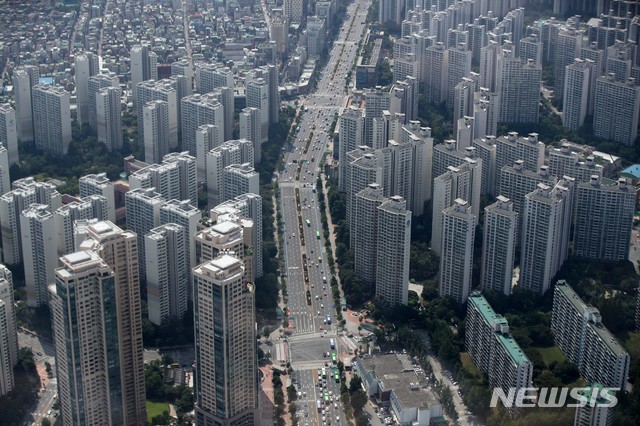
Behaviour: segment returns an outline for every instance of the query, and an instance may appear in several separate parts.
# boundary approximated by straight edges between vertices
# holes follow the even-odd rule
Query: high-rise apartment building
[[[157,64],[157,55],[152,51],[148,45],[135,45],[131,47],[130,54],[130,74],[131,88],[133,95],[134,102],[138,101],[136,93],[138,84],[144,81],[158,79]]]
[[[89,121],[89,99],[88,82],[89,78],[97,74],[99,75],[101,58],[95,54],[87,52],[76,54],[74,59],[75,67],[75,73],[74,77],[76,89],[77,119],[79,124],[88,123]]]
[[[356,149],[363,144],[364,131],[364,120],[362,110],[355,107],[351,106],[340,115],[339,122],[339,155],[338,176],[339,186],[342,191],[346,191],[346,172],[348,164],[347,157],[347,153]]]
[[[306,45],[308,57],[314,60],[319,60],[322,56],[325,48],[327,35],[327,27],[325,18],[317,16],[310,16],[307,18],[306,35],[307,44]]]
[[[458,304],[464,304],[467,300],[471,291],[475,229],[477,222],[477,216],[473,214],[472,209],[467,201],[457,198],[453,205],[443,210],[442,217],[442,232],[440,256],[439,297],[452,297]]]
[[[11,391],[15,386],[13,370],[18,360],[18,349],[17,326],[13,293],[13,283],[11,271],[3,265],[0,265],[0,397]]]
[[[549,173],[555,176],[569,176],[575,178],[577,183],[581,183],[590,182],[592,175],[603,176],[604,169],[602,165],[596,163],[595,157],[591,155],[585,156],[574,151],[568,142],[563,142],[560,148],[550,148],[548,152]]]
[[[531,60],[524,62],[515,54],[515,46],[511,45],[502,47],[498,52],[496,63],[496,90],[500,95],[500,104],[498,121],[505,123],[537,123],[539,114],[540,92],[540,86],[542,75],[542,66]]]
[[[217,96],[210,94],[195,94],[181,99],[181,113],[182,145],[183,149],[188,150],[192,156],[197,154],[196,143],[196,132],[199,126],[207,124],[218,126],[219,129],[224,132],[225,126],[225,111],[223,105],[218,101]]]
[[[121,112],[121,102],[122,92],[120,88],[112,87],[107,87],[99,90],[95,95],[95,106],[96,126],[98,141],[104,143],[109,151],[118,150],[122,148],[123,140]]]
[[[8,104],[0,104],[0,144],[6,148],[8,152],[8,159],[9,165],[17,164],[19,163],[18,150],[18,139],[16,115],[16,111]],[[5,193],[10,188],[4,188]]]
[[[235,86],[234,75],[230,69],[219,64],[207,63],[197,63],[195,66],[196,70],[195,75],[196,86],[198,93],[203,94],[209,93],[213,91],[217,88],[226,87],[233,90]]]
[[[245,139],[253,143],[255,162],[258,163],[261,161],[261,146],[263,142],[261,120],[261,111],[256,108],[249,107],[242,110],[239,115],[239,135],[240,139]]]
[[[158,325],[166,324],[171,318],[181,320],[187,309],[188,297],[188,289],[190,281],[187,234],[182,226],[174,223],[168,223],[152,229],[145,236],[145,262],[147,285],[148,316],[151,323]]]
[[[55,223],[55,239],[57,251],[57,257],[59,257],[76,251],[74,238],[76,221],[81,220],[88,220],[96,218],[100,220],[108,220],[107,210],[107,200],[103,196],[97,195],[93,195],[84,199],[65,204],[53,212],[53,219]]]
[[[197,205],[197,181],[196,160],[185,151],[181,153],[170,153],[164,156],[162,163],[158,164],[152,164],[133,173],[129,177],[130,189],[145,188],[153,188],[162,195],[165,199],[188,200],[192,205]]]
[[[37,202],[35,189],[31,188],[26,189],[18,188],[0,196],[0,225],[2,241],[2,245],[3,263],[10,265],[16,265],[22,262],[22,249],[20,229],[20,215],[24,209],[28,208],[32,204]]]
[[[425,67],[426,83],[424,96],[426,102],[430,103],[439,104],[447,100],[448,80],[448,56],[449,52],[441,42],[438,42],[433,45],[426,48],[425,57]],[[459,84],[458,80],[455,84]]]
[[[226,167],[233,164],[243,164],[248,163],[253,166],[254,162],[253,144],[249,141],[240,139],[225,142],[207,153],[206,163],[208,203],[210,207],[216,206],[224,200],[224,185],[223,172]]]
[[[54,339],[56,347],[61,415],[65,424],[76,424],[103,423],[109,418],[109,423],[126,424],[143,424],[146,420],[146,400],[144,380],[141,309],[138,263],[137,239],[134,233],[122,230],[109,221],[90,223],[85,229],[86,240],[80,244],[82,253],[75,253],[62,262],[64,267],[57,271],[55,287],[51,290],[54,327]],[[72,359],[83,360],[78,368],[72,368]],[[86,417],[86,409],[96,415],[90,419]],[[78,394],[79,389],[94,394]],[[74,306],[76,309],[63,309],[63,306]],[[86,408],[89,402],[101,401]],[[87,382],[95,386],[86,386]]]
[[[88,102],[88,111],[89,123],[92,129],[98,129],[96,112],[97,114],[96,94],[105,88],[120,88],[118,76],[114,73],[103,69],[101,73],[93,75],[88,78],[87,86]],[[118,106],[120,106],[121,99],[118,99]],[[120,96],[122,96],[122,91],[120,91]],[[121,116],[118,112],[118,118]]]
[[[193,82],[194,80],[193,69],[190,62],[188,58],[184,58],[171,63],[171,76],[184,76],[186,85],[185,86],[185,91],[184,96],[188,96],[192,95],[193,91]]]
[[[557,38],[555,49],[554,65],[555,75],[555,80],[554,95],[558,98],[564,95],[564,90],[566,66],[572,64],[580,55],[584,33],[571,25],[559,31]]]
[[[548,166],[541,166],[538,172],[534,172],[524,169],[524,160],[518,160],[511,166],[504,166],[500,172],[500,194],[510,199],[513,203],[513,210],[522,216],[525,200],[525,196],[535,190],[540,182],[553,187],[557,181],[557,178],[549,174]]]
[[[144,236],[152,229],[160,225],[160,208],[167,200],[160,193],[156,192],[154,187],[149,188],[140,188],[132,189],[125,194],[127,228],[137,235],[138,243],[137,247],[140,259],[146,259],[144,240]],[[146,271],[142,264],[140,266],[140,277],[144,280]]]
[[[378,183],[370,183],[367,187],[355,194],[352,225],[350,228],[350,233],[354,255],[354,269],[357,276],[364,282],[370,284],[374,284],[376,277],[377,247],[377,239],[378,208],[383,202],[387,200],[383,195],[383,189]]]
[[[522,39],[521,38],[519,48],[518,55],[525,63],[529,60],[533,60],[534,64],[542,66],[542,61],[543,47],[539,37],[537,34],[532,34]]]
[[[614,409],[610,406],[610,400],[603,397],[603,387],[600,383],[595,383],[579,391],[578,403],[583,403],[575,409],[574,426],[609,426],[613,425],[613,417]]]
[[[640,86],[635,84],[635,79],[631,78],[625,81],[616,81],[614,73],[599,77],[596,82],[593,127],[595,136],[629,145],[635,142],[637,135],[637,130],[640,112]]]
[[[66,155],[72,137],[71,132],[70,101],[70,94],[61,86],[56,86],[43,84],[39,84],[32,87],[34,136],[36,147],[49,154],[58,157]]]
[[[481,162],[481,159],[476,156],[475,148],[471,147],[467,147],[463,150],[456,149],[457,145],[456,140],[445,140],[443,144],[437,144],[433,149],[433,160],[432,173],[434,178],[441,175],[447,171],[449,166],[453,166],[455,167],[470,159]]]
[[[187,200],[178,201],[174,199],[166,202],[160,208],[160,224],[166,224],[173,223],[181,226],[183,230],[186,243],[184,250],[187,261],[189,278],[191,269],[196,266],[195,242],[193,238],[198,228],[198,224],[202,217],[202,212]],[[191,298],[191,292],[188,290],[187,295]]]
[[[467,48],[466,44],[458,44],[460,45],[451,46],[447,51],[446,58],[447,62],[446,69],[446,90],[447,88],[446,101],[448,107],[453,107],[454,103],[454,88],[461,82],[463,78],[470,74],[471,68],[472,53]]]
[[[508,321],[502,316],[496,313],[485,298],[478,292],[474,292],[468,297],[467,312],[465,324],[465,348],[480,371],[487,375],[490,387],[502,389],[505,395],[513,395],[513,404],[520,389],[531,387],[532,383],[533,364],[529,359],[510,333]],[[515,388],[516,393],[510,392]]]
[[[168,79],[164,79],[159,81],[151,80],[146,80],[137,84],[135,94],[136,100],[135,104],[136,108],[138,127],[138,141],[145,141],[144,122],[144,108],[151,101],[164,101],[167,105],[168,116],[166,130],[168,136],[169,150],[178,146],[178,127],[179,123],[178,106],[180,101],[178,95],[174,82]]]
[[[198,127],[196,131],[196,151],[197,173],[198,182],[206,182],[206,158],[208,152],[222,144],[224,135],[219,127],[211,124],[206,124]]]
[[[513,279],[513,272],[518,231],[519,215],[514,209],[514,203],[506,197],[498,196],[496,202],[486,207],[484,213],[483,245],[481,273],[481,289],[490,289],[506,295],[511,295]]]
[[[262,196],[252,193],[245,193],[214,207],[211,211],[211,219],[216,221],[218,216],[231,209],[238,213],[243,221],[243,227],[246,228],[248,220],[252,222],[253,231],[251,234],[251,242],[250,246],[253,247],[252,266],[251,268],[257,279],[263,275],[262,238],[263,238],[262,229]]]
[[[0,195],[1,195],[11,190],[10,189],[9,157],[7,149],[0,143]]]
[[[500,172],[504,166],[512,166],[517,160],[524,160],[523,169],[537,172],[544,165],[545,145],[538,138],[538,134],[532,133],[527,136],[519,137],[518,132],[510,132],[506,135],[495,138],[496,150],[496,174]],[[496,176],[496,192],[499,196],[501,192],[499,185],[499,176]]]
[[[306,9],[304,0],[283,0],[283,15],[288,18],[289,22],[299,24],[303,24],[306,16],[305,13],[305,9]]]
[[[482,171],[481,194],[494,196],[497,176],[496,169],[496,145],[494,136],[486,136],[477,138],[472,141],[472,147],[475,148],[475,153],[482,161]]]
[[[256,78],[251,80],[246,81],[246,106],[260,110],[261,128],[262,141],[263,143],[268,136],[270,111],[271,102],[270,101],[270,87],[268,81],[263,78]]]
[[[259,174],[250,163],[244,163],[242,164],[232,164],[224,168],[223,173],[223,192],[222,201],[226,201],[246,193],[259,193]]]
[[[194,385],[196,405],[195,411],[196,425],[201,426],[217,423],[221,424],[248,425],[255,424],[258,395],[257,363],[255,345],[256,336],[255,315],[255,296],[253,284],[244,282],[244,267],[242,261],[231,254],[224,254],[198,266],[193,272],[196,363],[198,367],[194,375]]]
[[[469,204],[475,217],[479,217],[480,205],[481,168],[476,160],[468,158],[457,166],[449,166],[446,172],[434,179],[432,226],[431,248],[436,254],[441,254],[443,231],[443,213],[445,209],[456,204],[457,199],[469,200]]]
[[[595,174],[588,183],[578,183],[576,189],[575,223],[574,232],[573,254],[578,257],[595,260],[616,262],[628,259],[629,253],[630,235],[632,231],[637,188],[628,185],[625,179],[621,179],[616,183]]]
[[[600,383],[606,387],[624,389],[628,378],[630,359],[629,354],[603,324],[601,315],[596,308],[585,303],[565,281],[561,280],[556,283],[554,293],[551,326],[555,344],[561,349],[568,361],[576,366],[587,383]]]
[[[497,135],[498,127],[498,120],[500,105],[500,94],[495,92],[491,92],[487,89],[481,87],[474,95],[473,116],[476,121],[477,130],[475,133],[479,135],[493,136]]]
[[[106,173],[99,173],[97,174],[91,174],[83,176],[79,179],[79,189],[80,197],[83,198],[93,195],[100,195],[105,197],[107,201],[108,213],[108,220],[115,223],[115,195],[113,183],[107,178]]]
[[[405,305],[408,303],[408,288],[411,228],[411,211],[407,209],[407,203],[402,197],[394,195],[380,204],[377,208],[376,269],[376,296],[392,307],[399,304]]]
[[[570,179],[564,179],[554,186],[550,186],[543,183],[538,184],[538,188],[525,196],[525,202],[523,211],[522,242],[519,285],[526,289],[542,295],[549,289],[552,280],[568,256],[569,233],[571,227],[574,184]]]
[[[489,41],[487,45],[480,50],[480,67],[479,71],[480,77],[480,87],[486,88],[490,92],[496,92],[497,57],[502,48],[496,41]]]
[[[21,142],[34,141],[34,129],[32,99],[32,87],[38,83],[39,72],[37,67],[22,67],[14,71],[12,80],[14,88],[14,96],[16,107],[16,118],[18,138]]]
[[[41,204],[33,204],[20,214],[20,227],[25,277],[25,282],[27,290],[27,304],[31,307],[37,307],[48,304],[48,285],[53,282],[55,269],[57,265],[56,232],[54,219],[49,206]]]
[[[593,61],[576,58],[573,63],[567,66],[565,72],[565,76],[563,102],[563,114],[562,116],[563,126],[575,131],[584,124],[584,121],[589,112],[593,107],[592,105],[594,101],[592,88],[593,78],[592,73],[596,73],[595,64]]]
[[[179,200],[188,200],[192,205],[197,206],[197,168],[196,159],[186,151],[181,152],[172,152],[164,156],[162,162],[164,164],[174,164],[178,166],[179,182]]]

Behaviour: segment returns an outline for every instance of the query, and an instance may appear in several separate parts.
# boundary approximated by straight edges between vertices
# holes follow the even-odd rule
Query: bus
[[[322,368],[321,375],[323,379],[326,379],[327,373],[326,374],[326,369],[324,368]]]
[[[332,337],[330,340],[330,346],[333,351],[335,348],[335,341]]]
[[[307,219],[306,222],[306,224],[309,228],[311,225],[310,220]]]
[[[320,239],[320,232],[318,231],[316,231],[316,238],[319,239]]]
[[[335,368],[334,374],[334,378],[335,382],[340,382],[340,378],[339,371],[336,369]]]
[[[335,352],[332,352],[331,356],[332,362],[335,366],[337,363],[337,357]]]
[[[319,399],[317,402],[317,410],[319,413],[322,409],[322,401]]]
[[[328,392],[324,392],[323,396],[324,400],[325,403],[328,404],[330,403],[329,395]]]

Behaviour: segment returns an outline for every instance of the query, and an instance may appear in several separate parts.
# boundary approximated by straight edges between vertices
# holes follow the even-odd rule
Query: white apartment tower
[[[226,425],[237,424],[249,425],[256,423],[258,395],[257,361],[255,347],[256,334],[255,317],[255,296],[253,284],[244,282],[244,269],[243,262],[231,254],[224,254],[197,267],[193,270],[196,363],[198,367],[194,376],[194,385],[196,405],[195,411],[196,425],[201,426],[217,423]]]
[[[498,196],[496,202],[486,207],[484,214],[483,247],[481,273],[481,289],[490,289],[506,295],[511,295],[513,271],[517,239],[519,216],[514,209],[514,203],[505,196]]]
[[[259,193],[259,175],[250,163],[244,163],[242,164],[232,164],[224,168],[223,173],[223,194],[222,201],[226,201],[246,193]]]
[[[433,207],[432,220],[432,232],[431,247],[434,252],[441,255],[442,240],[444,228],[443,218],[444,210],[454,205],[457,199],[470,200],[469,204],[475,217],[479,217],[480,205],[481,169],[475,160],[468,158],[456,167],[450,165],[447,171],[434,179],[434,187],[432,209]]]
[[[372,146],[373,138],[373,130],[374,119],[382,117],[384,111],[391,110],[392,96],[389,92],[383,91],[381,87],[377,87],[364,93],[365,103],[363,129],[363,144],[370,146]]]
[[[599,77],[596,82],[593,127],[595,136],[606,139],[610,139],[624,144],[631,145],[635,142],[637,135],[637,130],[640,112],[640,88],[631,77],[626,81],[617,81],[614,74],[610,73],[606,76]]]
[[[220,64],[204,63],[199,63],[195,65],[196,70],[195,74],[196,86],[198,93],[203,94],[209,93],[213,91],[217,88],[226,87],[233,90],[235,86],[234,77],[233,73],[230,69],[225,67]]]
[[[79,189],[80,197],[83,198],[93,195],[98,195],[103,196],[107,199],[108,213],[108,220],[115,223],[115,195],[113,183],[107,178],[106,173],[100,173],[98,174],[91,174],[83,176],[79,179]]]
[[[538,184],[538,188],[525,196],[525,201],[523,213],[522,241],[519,285],[526,289],[542,295],[550,288],[551,281],[566,259],[568,255],[569,232],[571,225],[572,198],[574,189],[572,184],[564,186],[565,182],[561,181],[553,187],[542,183]]]
[[[148,80],[141,82],[136,85],[136,108],[138,127],[138,141],[146,141],[144,129],[144,108],[151,101],[162,101],[166,102],[168,111],[167,130],[169,149],[174,148],[178,146],[178,104],[179,100],[175,85],[171,80],[165,79],[160,81]]]
[[[182,145],[183,149],[188,150],[191,155],[197,155],[196,140],[196,132],[199,126],[207,124],[216,125],[223,133],[225,128],[225,110],[222,104],[218,101],[217,97],[211,94],[195,94],[181,99],[181,115]]]
[[[544,165],[545,153],[545,145],[538,138],[538,134],[532,132],[527,136],[519,137],[518,132],[510,132],[506,135],[495,138],[496,152],[496,174],[500,172],[504,166],[512,166],[517,160],[523,160],[523,169],[537,172]],[[496,192],[499,196],[501,192],[499,186],[499,176],[497,176],[496,187]]]
[[[89,220],[95,218],[102,220],[108,220],[108,217],[101,217],[101,211],[106,212],[106,200],[103,196],[93,195],[91,200],[87,198],[79,201],[74,201],[64,205],[53,212],[53,219],[55,223],[55,240],[57,244],[57,257],[62,256],[76,251],[74,238],[75,224],[76,220]],[[99,201],[94,211],[94,202],[99,200],[103,202],[105,208],[101,210]]]
[[[20,225],[27,297],[28,306],[35,307],[48,304],[48,286],[54,279],[54,272],[57,265],[56,232],[54,219],[49,206],[41,204],[33,204],[20,214]]]
[[[89,123],[92,129],[96,130],[98,128],[97,119],[97,109],[96,96],[98,92],[105,88],[115,88],[120,89],[118,77],[115,73],[104,70],[100,73],[89,77],[87,85],[88,87],[88,109]],[[118,120],[120,120],[120,109],[118,110]],[[121,101],[118,97],[118,109]],[[120,97],[122,96],[122,91],[120,90]]]
[[[10,265],[16,265],[23,261],[20,228],[20,214],[32,204],[37,202],[35,189],[31,188],[24,189],[18,188],[0,196],[0,227],[1,231],[3,263]]]
[[[339,124],[339,163],[338,176],[339,186],[342,191],[346,191],[346,171],[348,164],[347,158],[347,153],[356,149],[363,144],[364,130],[364,120],[362,110],[355,107],[351,106],[340,115]]]
[[[209,206],[212,207],[217,205],[224,201],[224,185],[223,172],[226,167],[233,164],[243,164],[248,163],[252,165],[254,164],[253,144],[249,141],[240,139],[225,142],[207,153],[206,163],[208,202]]]
[[[496,90],[500,95],[500,105],[498,121],[505,123],[537,123],[539,111],[540,84],[542,76],[542,66],[537,64],[532,60],[523,63],[520,58],[516,56],[514,46],[504,47],[497,53]]]
[[[224,136],[223,133],[219,127],[211,124],[206,124],[198,127],[196,131],[196,150],[197,176],[198,182],[206,182],[206,157],[208,152],[222,144],[222,140]]]
[[[513,203],[513,210],[522,216],[525,202],[525,196],[535,190],[540,182],[553,187],[557,181],[557,178],[549,174],[548,166],[541,166],[539,172],[534,172],[524,169],[524,160],[518,160],[511,166],[504,166],[500,172],[500,194],[510,199]]]
[[[140,286],[138,271],[137,235],[129,231],[124,231],[108,220],[89,224],[85,230],[86,239],[80,246],[82,251],[89,255],[91,260],[81,260],[81,264],[97,261],[91,252],[95,252],[113,274],[113,284],[105,284],[100,291],[94,286],[82,289],[88,297],[98,297],[99,303],[80,303],[85,298],[76,296],[76,310],[62,309],[60,297],[70,301],[72,295],[57,286],[66,286],[72,279],[78,283],[90,280],[88,275],[98,275],[101,281],[104,267],[95,265],[78,266],[77,274],[67,280],[62,278],[60,269],[56,275],[56,288],[52,293],[56,354],[71,357],[71,353],[89,351],[89,356],[79,358],[85,360],[82,367],[93,368],[100,367],[103,373],[98,376],[90,375],[91,380],[105,380],[108,376],[109,399],[101,399],[106,412],[96,422],[101,423],[108,418],[119,424],[143,424],[146,420],[143,356]],[[73,384],[69,383],[67,389],[59,393],[62,415],[65,424],[86,424],[77,413],[81,404],[94,400],[72,395],[69,390]],[[77,341],[70,335],[65,335],[71,330],[80,330],[82,327],[66,327],[62,324],[80,324],[91,324],[81,331],[88,338],[106,342],[108,346],[80,344],[72,348],[66,344]],[[71,362],[57,362],[59,386],[63,387],[62,378],[70,380],[83,380],[60,368],[68,368]],[[103,351],[101,356],[92,356],[96,350]],[[69,263],[76,263],[80,258],[76,255]],[[105,386],[94,386],[92,390],[97,391]],[[63,260],[63,270],[68,268]],[[73,312],[77,317],[69,316]],[[88,257],[80,255],[81,259]]]
[[[0,144],[0,195],[9,192],[11,188],[10,185],[10,177],[9,156],[8,151],[4,145]]]
[[[461,199],[456,199],[453,205],[443,211],[442,227],[443,231],[440,252],[439,297],[452,297],[457,303],[462,304],[466,302],[471,290],[472,280],[474,240],[477,217],[473,214],[471,206],[465,201]]]
[[[627,382],[630,362],[629,354],[602,323],[602,317],[599,311],[594,307],[585,303],[565,281],[561,280],[556,283],[554,290],[553,307],[551,321],[551,330],[554,337],[554,342],[562,351],[568,360],[576,366],[587,383],[600,383],[606,387],[624,389]]]
[[[13,292],[13,283],[11,271],[3,265],[0,265],[0,396],[5,395],[13,389],[15,384],[14,379],[13,369],[17,363],[18,348],[17,327],[15,312]]]
[[[425,89],[425,101],[429,103],[439,104],[447,100],[448,80],[448,54],[449,52],[441,42],[438,42],[433,45],[426,48],[425,59],[425,74],[427,79]],[[455,84],[459,84],[458,80]],[[462,77],[466,76],[465,73]]]
[[[70,101],[70,94],[61,86],[56,86],[41,84],[32,87],[33,111],[34,135],[36,147],[48,154],[58,157],[66,155],[72,137],[71,132]]]
[[[563,101],[563,114],[562,116],[563,126],[572,130],[576,130],[584,124],[584,121],[589,111],[593,109],[591,105],[594,101],[592,94],[593,73],[597,72],[594,61],[576,58],[573,63],[567,66],[565,72],[564,92]]]
[[[578,183],[577,188],[573,250],[574,255],[582,258],[615,262],[628,259],[629,253],[630,235],[632,231],[637,188],[627,184],[626,179],[621,179],[616,183],[595,174],[588,183]]]
[[[603,398],[600,392],[604,387],[598,383],[594,384],[580,391],[579,392],[578,402],[583,403],[582,406],[578,406],[575,413],[574,422],[574,426],[609,426],[613,425],[613,418],[614,408],[609,406],[610,400]],[[594,395],[595,392],[598,396]]]
[[[257,108],[247,107],[242,110],[239,115],[239,137],[253,142],[255,162],[258,163],[261,161],[261,145],[263,142],[261,120],[261,111]]]
[[[146,259],[144,239],[145,235],[152,229],[160,225],[160,208],[167,200],[159,193],[155,192],[155,188],[136,188],[127,192],[125,196],[127,228],[137,235],[138,243],[137,247],[140,259]],[[145,279],[146,269],[143,264],[140,264],[140,278]]]
[[[383,190],[381,186],[376,183],[370,183],[367,187],[363,189],[355,195],[353,211],[353,219],[350,231],[352,246],[354,253],[354,267],[356,275],[364,282],[371,284],[375,282],[376,278],[377,246],[377,236],[378,208],[383,202],[387,200],[383,195]]]
[[[9,165],[17,164],[19,163],[18,150],[18,139],[16,115],[16,111],[8,104],[0,104],[0,143],[7,149]],[[8,187],[3,190],[7,191]]]
[[[270,101],[270,89],[269,82],[262,77],[246,81],[246,106],[258,109],[260,110],[261,130],[262,142],[265,142],[268,136],[270,111],[271,102]]]
[[[14,96],[16,107],[16,118],[18,138],[21,142],[34,141],[34,130],[32,100],[32,86],[37,84],[39,73],[37,68],[30,67],[29,69],[23,68],[15,69],[12,80],[14,88]]]
[[[464,77],[468,76],[471,72],[472,51],[468,50],[466,44],[461,44],[448,48],[446,55],[447,60],[446,71],[446,86],[447,92],[446,97],[447,107],[454,107],[454,88],[460,83]]]
[[[122,92],[120,88],[112,87],[100,89],[95,95],[95,104],[96,126],[98,141],[104,143],[109,151],[119,150],[122,148],[123,140],[121,112],[121,102]]]
[[[75,75],[74,75],[76,90],[77,118],[79,124],[88,123],[89,121],[89,99],[88,84],[89,78],[99,73],[101,59],[98,55],[91,53],[80,53],[75,55],[74,61],[75,65]]]
[[[184,58],[171,63],[171,76],[184,76],[186,81],[185,90],[184,96],[190,96],[193,92],[193,84],[194,80],[193,69],[190,62],[188,58]]]
[[[554,67],[555,71],[555,97],[561,97],[564,93],[564,88],[566,67],[574,62],[575,58],[579,57],[582,46],[583,32],[569,25],[558,33],[555,49]]]
[[[157,55],[152,51],[148,45],[135,45],[131,47],[130,54],[130,70],[131,74],[130,79],[134,102],[137,100],[136,92],[138,84],[144,81],[158,79],[157,64]]]
[[[147,285],[148,316],[151,323],[158,325],[166,324],[171,319],[181,320],[187,309],[188,297],[188,288],[190,284],[189,262],[187,249],[188,243],[186,232],[182,226],[172,223],[168,223],[152,229],[145,236],[145,262]]]
[[[408,288],[411,227],[411,211],[407,209],[407,203],[402,197],[394,195],[378,206],[377,220],[376,255],[376,296],[391,306],[408,304]]]
[[[305,16],[304,13],[305,9],[304,0],[283,0],[283,15],[288,18],[289,22],[293,23],[302,24],[304,21]]]
[[[163,160],[163,164],[176,164],[178,168],[179,178],[179,200],[188,200],[192,205],[197,206],[197,166],[196,159],[186,151],[181,152],[172,152],[164,156]]]
[[[496,175],[496,151],[495,136],[485,136],[483,137],[474,139],[472,142],[472,147],[475,148],[475,153],[482,161],[482,173],[481,194],[494,196],[497,176]]]

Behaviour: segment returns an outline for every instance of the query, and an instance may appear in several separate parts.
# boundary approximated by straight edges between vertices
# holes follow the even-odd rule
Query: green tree
[[[361,412],[368,400],[366,393],[361,389],[351,394],[350,398],[352,407],[355,413]]]

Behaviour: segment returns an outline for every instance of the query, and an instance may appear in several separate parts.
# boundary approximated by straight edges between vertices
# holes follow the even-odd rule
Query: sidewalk
[[[332,253],[334,260],[334,266],[336,273],[335,277],[336,277],[340,291],[341,299],[344,295],[339,276],[339,267],[335,256],[336,250],[336,242],[335,238],[336,226],[333,224],[331,215],[330,213],[328,195],[328,185],[326,177],[323,172],[321,173],[322,191],[325,203],[325,210],[329,231],[329,240],[331,247]],[[340,309],[340,307],[338,306],[335,308]]]

